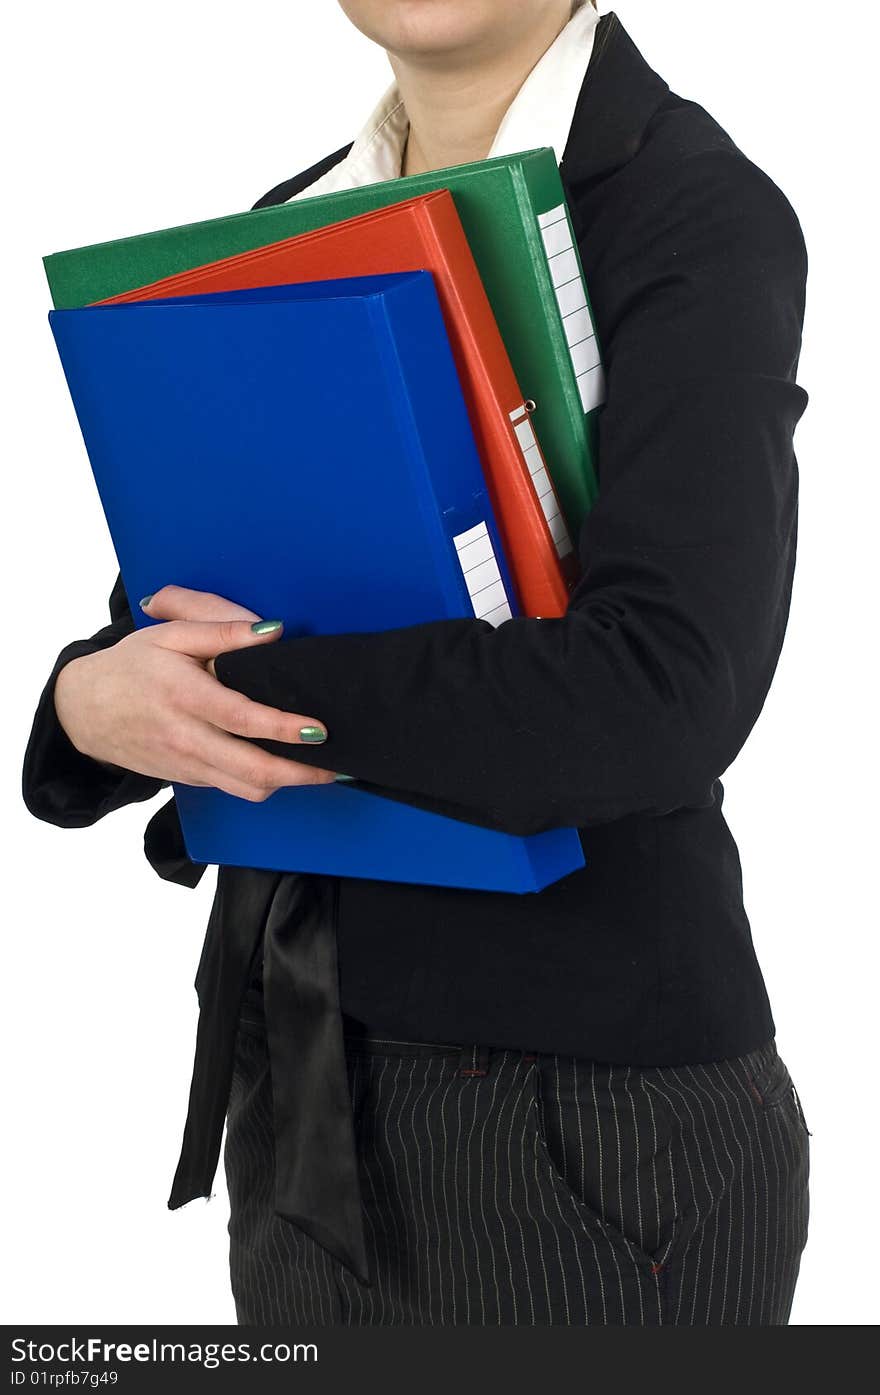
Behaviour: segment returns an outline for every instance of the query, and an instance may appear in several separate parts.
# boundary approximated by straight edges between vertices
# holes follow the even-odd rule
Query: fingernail
[[[146,608],[150,603],[155,593],[150,593],[139,600],[139,608]]]
[[[334,778],[336,782],[351,782],[357,778],[349,774],[337,773]]]
[[[255,622],[250,626],[253,633],[259,635],[276,632],[284,623],[280,620],[264,620]]]
[[[313,725],[309,725],[300,728],[300,738],[303,743],[316,744],[324,742],[327,738],[327,730],[321,726]]]

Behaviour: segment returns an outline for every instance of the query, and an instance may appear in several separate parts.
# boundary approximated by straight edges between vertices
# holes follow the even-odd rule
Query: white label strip
[[[558,556],[562,559],[574,550],[555,491],[546,468],[542,454],[527,414],[523,419],[514,422],[514,431],[525,461],[540,504],[551,533]],[[519,416],[519,412],[510,413],[512,421]]]
[[[583,409],[586,415],[605,400],[605,382],[595,330],[589,312],[586,293],[564,204],[539,215],[537,219]]]
[[[454,537],[453,540],[475,616],[486,620],[494,626],[512,617],[493,546],[485,521],[481,521],[478,525]]]
[[[565,208],[561,205],[539,215],[537,220],[542,230],[549,227],[553,224],[560,221],[565,220]]]
[[[600,365],[577,377],[577,382],[584,411],[587,414],[603,403],[606,397],[604,368]]]

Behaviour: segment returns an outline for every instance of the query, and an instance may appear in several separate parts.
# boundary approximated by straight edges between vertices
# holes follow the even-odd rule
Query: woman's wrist
[[[78,706],[77,695],[78,691],[77,684],[83,673],[83,669],[76,666],[82,665],[93,656],[86,654],[73,659],[64,665],[57,675],[53,690],[53,699],[56,716],[59,724],[73,747],[82,755],[87,756],[105,769],[118,770],[118,766],[91,755],[81,743],[82,735],[76,720]]]

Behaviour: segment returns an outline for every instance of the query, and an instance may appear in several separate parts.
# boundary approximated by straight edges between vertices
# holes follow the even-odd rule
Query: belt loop
[[[459,1069],[459,1075],[467,1077],[482,1077],[488,1075],[489,1069],[490,1047],[475,1044],[469,1047],[462,1048],[462,1055],[463,1063]]]

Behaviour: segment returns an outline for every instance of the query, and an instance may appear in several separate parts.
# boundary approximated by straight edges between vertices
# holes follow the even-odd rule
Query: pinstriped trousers
[[[247,1007],[238,1032],[224,1156],[230,1201],[230,1271],[238,1323],[253,1325],[786,1325],[807,1233],[809,1153],[807,1122],[788,1071],[772,1040],[745,1056],[695,1066],[636,1068],[554,1055],[345,1036],[372,1285],[364,1287],[310,1238],[274,1212],[272,1096],[265,1034],[258,1015]]]

